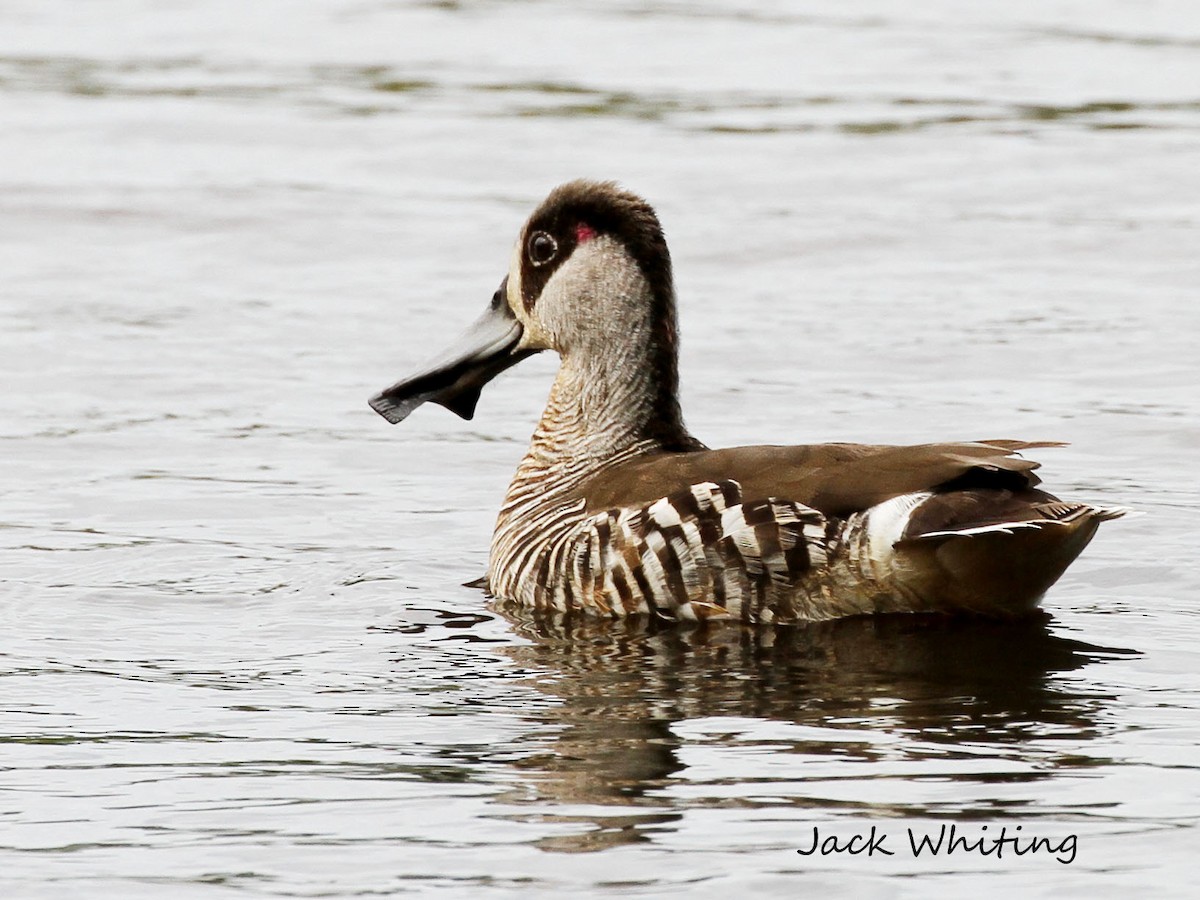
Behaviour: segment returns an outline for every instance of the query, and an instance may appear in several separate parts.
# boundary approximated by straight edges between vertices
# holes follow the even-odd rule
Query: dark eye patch
[[[523,251],[520,259],[522,303],[527,311],[533,309],[542,291],[557,269],[571,257],[579,245],[587,243],[605,231],[602,209],[590,204],[582,206],[572,203],[543,205],[531,218],[526,226]]]
[[[524,246],[521,263],[522,302],[527,310],[532,310],[545,285],[560,266],[570,257],[578,242],[574,236],[573,222],[554,217],[543,217],[531,224]]]

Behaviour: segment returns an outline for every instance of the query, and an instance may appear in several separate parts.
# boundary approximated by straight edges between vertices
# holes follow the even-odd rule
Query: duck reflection
[[[503,649],[525,668],[533,670],[536,688],[562,702],[541,713],[542,722],[560,729],[545,753],[524,759],[537,802],[576,808],[553,821],[593,824],[585,834],[542,841],[545,850],[580,851],[645,840],[680,818],[661,793],[685,767],[680,724],[704,720],[719,731],[738,731],[737,722],[725,729],[720,720],[764,720],[823,729],[810,740],[786,739],[787,750],[804,755],[869,760],[885,751],[870,735],[881,730],[904,736],[909,756],[943,759],[977,754],[988,744],[992,755],[1018,754],[1024,741],[1057,737],[1087,738],[1101,731],[1107,696],[1073,691],[1058,675],[1133,651],[1101,647],[1053,635],[1048,617],[1016,622],[994,622],[908,615],[846,619],[797,627],[745,628],[729,625],[688,629],[640,621],[611,621],[502,609],[502,613],[530,644]],[[843,729],[847,740],[830,741],[828,729]],[[1003,777],[1025,779],[1051,776],[1025,772]],[[1094,765],[1098,760],[1076,758],[1076,765]],[[628,807],[614,816],[614,806]]]

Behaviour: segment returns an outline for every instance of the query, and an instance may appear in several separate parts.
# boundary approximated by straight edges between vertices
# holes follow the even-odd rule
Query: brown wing
[[[682,453],[667,453],[641,458],[602,471],[579,487],[573,496],[586,498],[589,512],[644,505],[702,482],[738,481],[745,503],[773,497],[800,503],[828,515],[842,517],[905,493],[944,487],[994,487],[1012,489],[1028,488],[1040,483],[1033,471],[1040,463],[1015,455],[1021,450],[1060,445],[1056,442],[989,441],[901,446],[834,444],[799,446],[753,446]]]

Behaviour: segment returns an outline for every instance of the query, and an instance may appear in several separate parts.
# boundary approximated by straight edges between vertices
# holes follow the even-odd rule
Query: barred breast
[[[743,502],[742,489],[735,480],[701,483],[642,507],[613,509],[584,517],[582,501],[566,504],[518,520],[519,527],[498,530],[489,584],[494,594],[524,606],[562,611],[581,610],[605,616],[649,614],[672,620],[732,619],[751,624],[823,619],[875,611],[881,598],[894,591],[892,541],[860,514],[837,520],[796,502],[774,498]]]

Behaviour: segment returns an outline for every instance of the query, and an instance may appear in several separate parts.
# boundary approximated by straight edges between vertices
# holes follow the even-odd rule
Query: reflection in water
[[[575,806],[580,813],[550,817],[554,822],[586,822],[592,829],[582,835],[544,839],[541,847],[556,850],[590,850],[647,839],[682,816],[665,792],[686,768],[679,751],[690,739],[681,735],[680,722],[718,731],[718,742],[736,746],[748,720],[792,728],[800,738],[771,736],[767,750],[814,759],[873,762],[896,754],[894,743],[873,740],[881,733],[903,734],[906,760],[969,760],[1020,757],[1029,741],[1068,737],[1076,744],[1101,732],[1100,714],[1113,698],[1094,693],[1076,693],[1057,676],[1100,660],[1137,651],[1100,647],[1052,635],[1047,617],[1024,622],[990,622],[916,616],[871,617],[766,630],[727,625],[685,629],[642,621],[620,622],[506,611],[517,632],[532,642],[504,650],[523,666],[534,670],[536,688],[562,702],[542,713],[542,722],[561,729],[545,753],[524,759],[537,795],[525,800]],[[966,777],[1014,781],[1047,779],[1057,769],[1103,763],[1077,753],[1034,771],[981,773],[975,766]],[[873,812],[905,816],[928,814],[928,810],[910,805],[886,809],[872,803]],[[585,805],[653,808],[654,813],[611,815]],[[957,809],[959,817],[1006,815],[1002,806],[981,810]],[[808,795],[808,806],[843,806]],[[736,803],[750,807],[756,803],[743,795]]]

